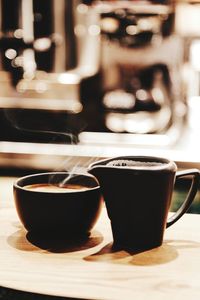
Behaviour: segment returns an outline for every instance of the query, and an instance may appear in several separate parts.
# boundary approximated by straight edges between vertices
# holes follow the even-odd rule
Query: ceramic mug
[[[102,160],[94,163],[89,166],[88,172],[94,175],[99,181],[107,209],[108,215],[110,219],[115,247],[134,249],[149,249],[162,245],[165,228],[170,226],[178,220],[187,210],[191,204],[197,192],[200,179],[200,172],[196,169],[181,171],[177,171],[177,165],[172,161],[164,158],[145,156],[121,156]],[[192,182],[191,187],[185,200],[179,210],[168,219],[168,214],[170,207],[175,182],[179,177],[192,176]]]

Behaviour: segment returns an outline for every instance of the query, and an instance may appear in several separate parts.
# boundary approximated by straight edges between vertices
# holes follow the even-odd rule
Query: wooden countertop
[[[173,226],[166,230],[163,246],[141,253],[129,253],[125,251],[112,251],[112,236],[109,221],[104,208],[89,240],[78,244],[70,245],[61,240],[55,244],[49,241],[41,241],[35,240],[26,233],[19,221],[13,204],[12,191],[12,185],[14,178],[0,178],[0,188],[1,192],[0,201],[0,286],[8,287],[20,290],[60,296],[77,298],[110,300],[135,299],[145,300],[170,299],[199,299],[200,295],[200,215],[187,214]]]

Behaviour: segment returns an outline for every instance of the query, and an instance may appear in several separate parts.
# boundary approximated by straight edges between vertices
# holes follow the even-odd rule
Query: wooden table
[[[109,221],[105,209],[104,209],[88,241],[72,245],[61,242],[54,244],[50,242],[38,241],[28,236],[19,221],[13,204],[12,191],[13,178],[0,178],[0,188],[1,192],[0,205],[0,286],[12,288],[25,291],[76,298],[114,300],[145,299],[168,299],[182,299],[199,299],[200,295],[200,215],[193,215],[187,214],[173,226],[166,230],[164,242],[162,246],[152,250],[135,254],[124,251],[112,251],[112,236]]]

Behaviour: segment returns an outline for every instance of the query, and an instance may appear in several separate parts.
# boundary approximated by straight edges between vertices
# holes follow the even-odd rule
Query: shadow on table
[[[46,238],[29,233],[27,233],[22,227],[7,238],[7,241],[10,246],[19,250],[26,251],[38,252],[42,250],[46,250],[47,252],[58,253],[66,253],[84,250],[94,247],[98,245],[102,242],[103,238],[100,232],[96,231],[92,231],[91,235],[83,238],[80,237],[75,240],[55,237],[55,238],[50,237]]]
[[[104,261],[116,264],[132,265],[143,266],[148,266],[164,264],[174,260],[179,256],[179,250],[187,248],[200,248],[200,243],[186,240],[165,240],[161,246],[150,250],[145,251],[137,250],[133,251],[120,249],[117,250],[112,248],[112,242],[104,247],[98,252],[84,258],[84,260],[92,262],[99,262]]]

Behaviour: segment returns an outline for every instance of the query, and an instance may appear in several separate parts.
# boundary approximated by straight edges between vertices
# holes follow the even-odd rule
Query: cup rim
[[[92,175],[88,173],[74,172],[73,173],[69,171],[49,171],[51,172],[47,172],[37,173],[31,174],[20,177],[13,183],[13,188],[24,191],[34,193],[40,193],[57,194],[61,194],[60,192],[44,191],[33,190],[25,189],[23,185],[22,186],[18,183],[21,181],[33,178],[35,177],[57,175],[61,175],[70,174],[70,172],[73,176],[80,176],[87,177],[93,179],[94,182],[96,182],[96,186],[92,187],[90,187],[87,189],[80,190],[76,190],[76,192],[72,192],[66,191],[67,192],[62,192],[62,194],[79,193],[83,193],[92,191],[100,188],[100,186],[97,179]]]

